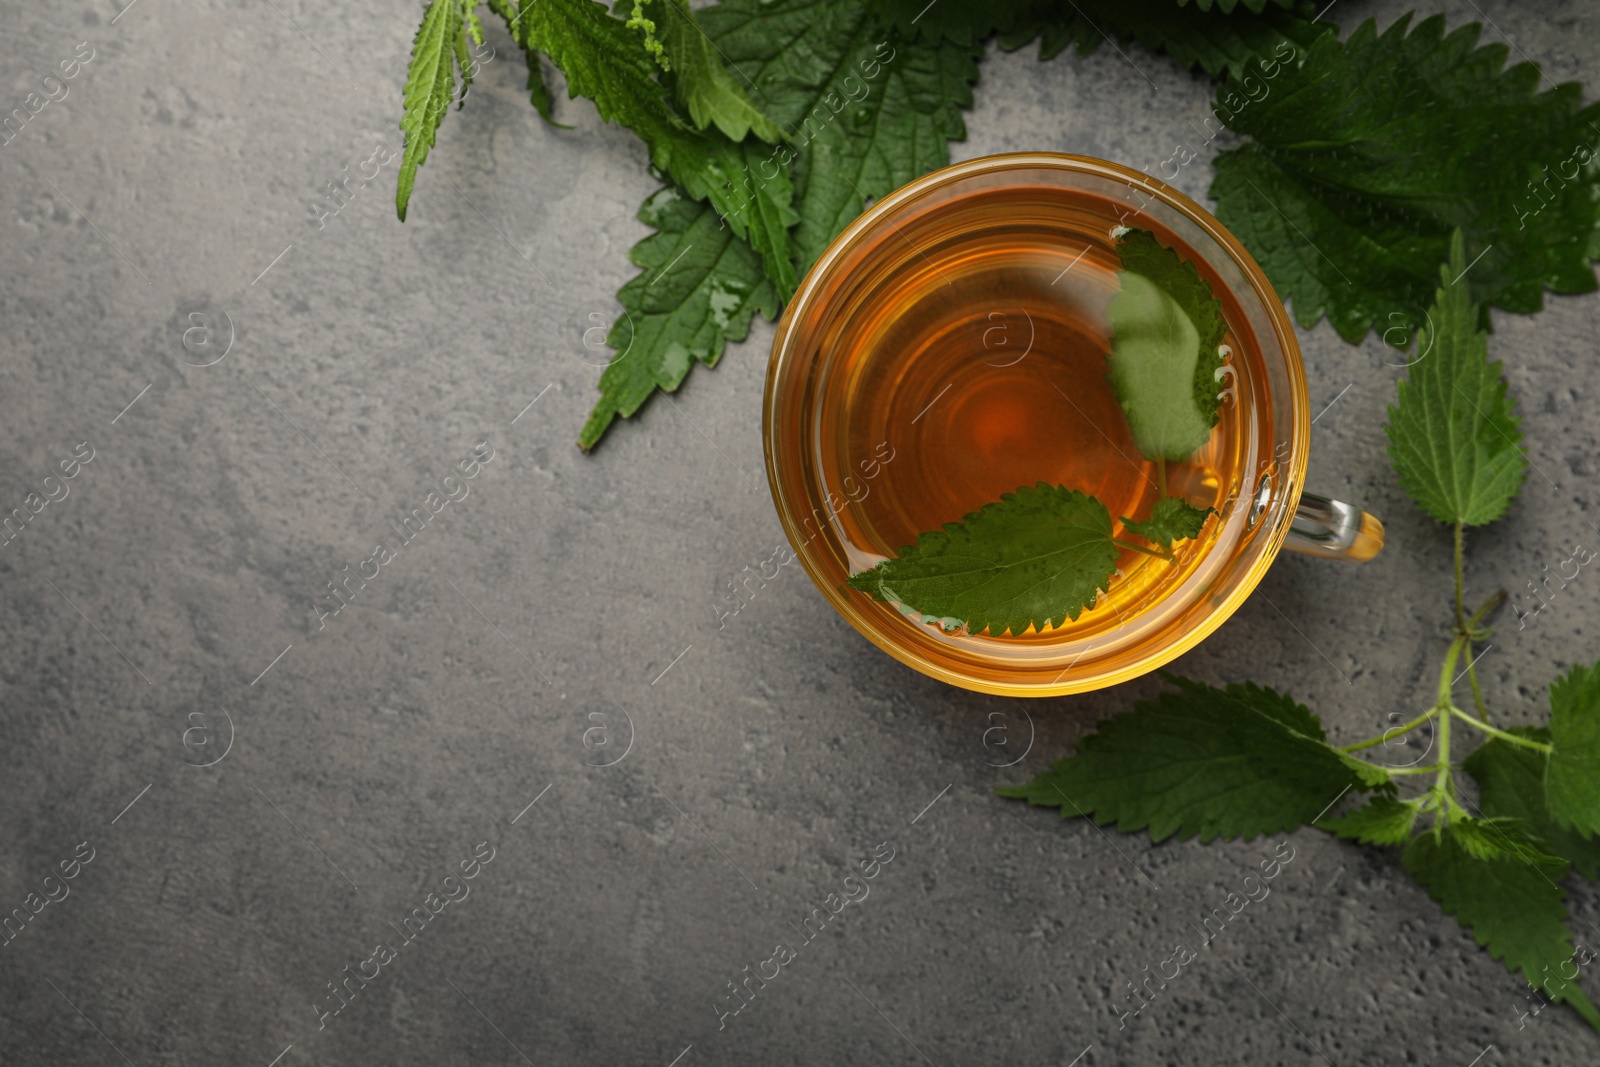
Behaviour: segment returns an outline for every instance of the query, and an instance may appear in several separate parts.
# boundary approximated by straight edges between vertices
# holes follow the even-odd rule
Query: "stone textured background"
[[[84,39],[96,57],[0,154],[0,512],[12,509],[81,441],[95,458],[0,556],[0,906],[9,911],[84,840],[95,858],[0,956],[0,1063],[41,1064],[813,1064],[1576,1064],[1600,1057],[1600,1035],[1559,1009],[1517,1025],[1523,989],[1384,855],[1302,830],[1284,874],[1140,1016],[1116,1025],[1126,990],[1235,887],[1271,843],[1151,843],[992,797],[1067,751],[1098,720],[1157,690],[1153,679],[1087,697],[1020,703],[945,688],[892,662],[847,627],[794,569],[719,631],[714,606],[728,579],[767,558],[782,537],[763,480],[758,411],[771,325],[614,433],[592,458],[571,443],[596,394],[580,333],[628,276],[637,205],[656,185],[631,134],[600,124],[588,102],[561,102],[562,132],[537,120],[504,29],[464,111],[450,114],[403,226],[392,213],[395,164],[319,231],[308,203],[383,142],[396,151],[399,90],[417,4],[143,0],[30,4],[0,4],[0,110],[14,107]],[[1365,568],[1284,557],[1251,603],[1177,668],[1209,682],[1253,679],[1292,691],[1349,742],[1426,703],[1448,635],[1448,535],[1407,504],[1386,465],[1380,430],[1399,359],[1375,338],[1352,348],[1323,326],[1302,335],[1315,407],[1312,487],[1365,505],[1388,521],[1389,550]],[[1555,298],[1538,317],[1496,316],[1494,346],[1520,399],[1534,472],[1508,519],[1471,536],[1469,585],[1519,589],[1596,535],[1594,347],[1600,300]],[[1061,149],[1152,167],[1206,114],[1207,86],[1164,58],[1104,48],[1088,59],[991,54],[959,154]],[[1534,720],[1555,673],[1594,656],[1600,580],[1586,572],[1523,632],[1505,621],[1482,663],[1489,700],[1506,722]],[[1485,17],[1554,80],[1600,85],[1600,10],[1581,1],[1445,3],[1452,25]],[[480,478],[320,632],[309,603],[482,440],[497,449]],[[720,1033],[712,1004],[883,841],[897,851],[870,889]],[[343,1012],[319,1027],[317,1001],[482,841],[495,859]],[[1344,0],[1328,14],[1348,31],[1369,14],[1386,24],[1408,5]],[[1600,930],[1600,894],[1582,885],[1572,900],[1579,931]],[[1203,198],[1207,154],[1176,183]],[[180,343],[197,310],[214,332]]]

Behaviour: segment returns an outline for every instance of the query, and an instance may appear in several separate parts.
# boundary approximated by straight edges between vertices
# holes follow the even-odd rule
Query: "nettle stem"
[[[1492,736],[1518,746],[1528,748],[1548,754],[1554,750],[1551,744],[1536,741],[1500,730],[1458,708],[1452,707],[1451,711],[1453,716]]]
[[[1148,555],[1169,562],[1175,562],[1175,554],[1170,551],[1160,551],[1113,538],[1111,543],[1117,546]]]
[[[1450,723],[1456,710],[1451,699],[1455,664],[1464,648],[1470,648],[1470,638],[1462,633],[1452,641],[1441,671],[1435,710],[1440,712],[1436,734],[1439,745],[1439,758],[1435,780],[1429,791],[1430,795],[1441,798],[1445,805],[1444,813],[1454,806],[1454,782],[1450,760]],[[1457,605],[1461,602],[1458,565]],[[1459,562],[1460,527],[1458,523],[1457,544]]]
[[[1343,746],[1340,750],[1348,753],[1362,750],[1401,736],[1422,725],[1436,716],[1440,709],[1435,705],[1412,720],[1402,725],[1390,728],[1378,736],[1347,746]]]
[[[1469,661],[1466,671],[1479,719],[1487,721],[1488,715],[1481,688],[1476,672],[1476,657],[1471,655],[1471,642],[1479,635],[1478,626],[1482,619],[1505,599],[1504,589],[1498,592],[1468,618],[1464,607],[1464,523],[1458,521],[1454,527],[1453,540],[1456,630],[1458,638],[1466,638]]]

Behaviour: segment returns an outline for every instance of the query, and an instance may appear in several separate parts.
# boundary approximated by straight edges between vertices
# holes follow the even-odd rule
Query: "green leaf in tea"
[[[1060,761],[1025,785],[997,790],[998,794],[1061,810],[1064,817],[1083,815],[1125,831],[1147,829],[1155,842],[1169,837],[1244,838],[1289,831],[1311,821],[1349,790],[1388,789],[1388,773],[1327,746],[1317,718],[1286,695],[1247,683],[1221,689],[1168,675],[1178,690],[1138,704],[1132,711],[1100,723],[1099,732],[1084,739],[1076,755]]]
[[[1356,841],[1362,844],[1385,846],[1405,844],[1410,838],[1420,813],[1420,803],[1417,799],[1403,801],[1388,796],[1378,795],[1369,800],[1367,804],[1342,816],[1325,818],[1316,823],[1320,828],[1331,831],[1339,837]]]
[[[1588,878],[1600,878],[1600,838],[1589,838],[1557,824],[1545,802],[1545,781],[1548,758],[1545,753],[1492,737],[1471,753],[1462,765],[1479,786],[1479,805],[1484,815],[1493,818],[1511,818],[1521,823],[1551,851],[1563,858]],[[1549,729],[1544,727],[1517,727],[1506,731],[1512,735],[1548,744],[1551,738]]]
[[[1388,409],[1389,452],[1401,484],[1416,503],[1440,522],[1479,525],[1497,519],[1517,496],[1529,465],[1520,447],[1521,431],[1499,362],[1488,360],[1487,336],[1479,327],[1478,311],[1462,284],[1452,284],[1466,269],[1462,236],[1458,230],[1451,242],[1451,260],[1441,271],[1442,283],[1418,340],[1416,360],[1398,387],[1398,403]]]
[[[902,549],[900,555],[850,577],[849,584],[881,601],[897,603],[950,630],[965,624],[971,632],[999,636],[1059,625],[1094,605],[1098,592],[1105,591],[1118,562],[1110,514],[1101,502],[1086,493],[1042,483],[1023,487],[937,531],[921,534],[916,544]]]
[[[1565,864],[1530,862],[1509,855],[1486,860],[1476,851],[1491,833],[1471,820],[1453,819],[1440,829],[1418,835],[1403,852],[1402,863],[1447,913],[1455,917],[1491,955],[1536,987],[1542,987],[1551,998],[1568,1002],[1593,1025],[1600,1029],[1600,1014],[1577,986],[1559,977],[1560,968],[1573,959],[1572,940],[1564,924],[1567,915],[1566,894],[1559,884],[1565,873]]]
[[[1121,520],[1126,530],[1158,544],[1170,553],[1174,541],[1195,538],[1215,508],[1197,508],[1178,497],[1161,497],[1154,503],[1149,519],[1136,522],[1125,517]]]
[[[1119,288],[1108,308],[1113,348],[1107,359],[1109,381],[1123,409],[1141,454],[1149,460],[1183,460],[1206,443],[1217,420],[1217,372],[1223,363],[1219,347],[1226,332],[1220,302],[1193,265],[1162,244],[1148,231],[1131,229],[1118,236],[1116,248],[1124,269],[1118,272]]]
[[[1478,302],[1525,314],[1540,309],[1544,292],[1585,292],[1596,287],[1591,261],[1600,251],[1595,235],[1600,203],[1594,192],[1600,146],[1600,103],[1584,106],[1582,87],[1570,82],[1540,93],[1540,71],[1530,62],[1505,68],[1508,48],[1498,43],[1477,47],[1481,25],[1463,25],[1447,35],[1442,14],[1412,25],[1408,14],[1380,33],[1369,19],[1344,42],[1329,34],[1312,43],[1302,64],[1277,74],[1267,95],[1236,111],[1228,126],[1251,140],[1217,156],[1211,192],[1219,219],[1248,247],[1306,328],[1326,314],[1340,335],[1353,343],[1369,330],[1420,323],[1453,230],[1463,229],[1475,260],[1462,283]],[[1240,99],[1241,85],[1229,83],[1218,100]]]
[[[1545,775],[1546,800],[1549,811],[1559,826],[1587,835],[1600,834],[1600,663],[1590,666],[1577,666],[1550,686],[1550,740],[1553,745]]]

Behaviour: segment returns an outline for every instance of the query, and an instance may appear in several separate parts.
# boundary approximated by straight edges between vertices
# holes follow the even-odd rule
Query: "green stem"
[[[1476,658],[1468,664],[1467,673],[1478,717],[1486,722],[1488,718],[1481,688],[1476,675],[1475,666]]]
[[[1388,774],[1392,776],[1401,775],[1409,775],[1433,773],[1437,773],[1440,768],[1440,764],[1434,764],[1421,767],[1412,767],[1395,769],[1385,768]]]
[[[1170,551],[1166,552],[1157,551],[1152,549],[1113,538],[1112,543],[1117,546],[1158,558],[1168,562],[1173,562],[1176,558]]]
[[[1464,634],[1458,634],[1449,647],[1441,672],[1438,687],[1438,695],[1435,710],[1442,711],[1453,706],[1452,693],[1454,665],[1464,648],[1470,646],[1470,638]]]
[[[1454,673],[1454,665],[1464,648],[1470,647],[1470,638],[1465,634],[1459,634],[1452,642],[1447,653],[1440,677],[1436,710],[1444,713],[1439,716],[1435,735],[1439,746],[1439,757],[1435,781],[1429,792],[1446,802],[1446,819],[1453,800],[1454,782],[1451,772],[1450,759],[1450,734],[1451,712],[1455,711],[1451,694]],[[1458,523],[1457,545],[1459,562],[1460,527]],[[1458,619],[1461,599],[1458,586]]]
[[[1471,656],[1471,644],[1479,622],[1504,600],[1505,595],[1503,589],[1487,600],[1468,620],[1464,606],[1464,524],[1458,521],[1454,528],[1454,571],[1456,630],[1458,637],[1466,638],[1469,663],[1466,671],[1473,696],[1474,704],[1480,718],[1486,721],[1488,717],[1481,687],[1475,669],[1476,658]]]
[[[1168,495],[1167,490],[1167,483],[1166,460],[1164,455],[1159,455],[1156,460],[1157,464],[1157,468],[1158,488],[1159,496],[1164,498]]]
[[[1348,753],[1362,750],[1384,742],[1407,733],[1428,721],[1438,714],[1440,709],[1436,706],[1429,709],[1411,721],[1400,726],[1390,728],[1378,736],[1347,746],[1343,746],[1340,750]]]
[[[1452,715],[1488,734],[1512,744],[1549,754],[1554,750],[1551,744],[1539,742],[1500,730],[1458,708],[1450,708]]]
[[[1482,619],[1503,604],[1508,598],[1508,591],[1502,588],[1492,596],[1471,616],[1466,625],[1468,630],[1476,630]]]
[[[1466,632],[1467,628],[1464,601],[1463,561],[1464,557],[1464,522],[1458,521],[1454,527],[1454,577],[1456,628],[1458,633]]]

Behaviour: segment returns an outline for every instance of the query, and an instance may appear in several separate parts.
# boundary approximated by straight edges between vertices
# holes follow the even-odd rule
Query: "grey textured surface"
[[[579,334],[628,276],[636,205],[653,188],[639,144],[578,101],[560,105],[569,133],[539,123],[503,30],[464,111],[450,114],[405,226],[392,216],[393,164],[321,230],[307,204],[397,135],[398,91],[417,5],[196,2],[68,3],[0,6],[0,89],[10,110],[85,39],[96,58],[0,152],[0,509],[8,513],[84,440],[95,457],[0,555],[0,905],[14,908],[85,840],[94,859],[0,954],[0,1063],[11,1064],[942,1064],[1570,1064],[1596,1061],[1600,1038],[1563,1010],[1517,1022],[1523,987],[1432,904],[1392,857],[1300,831],[1284,875],[1138,1017],[1117,1025],[1126,990],[1253,868],[1270,843],[1151,843],[993,798],[1157,684],[1024,705],[943,687],[892,662],[851,631],[793,571],[719,631],[714,608],[725,582],[781,542],[762,472],[758,411],[770,325],[613,434],[591,459],[571,444],[596,393]],[[1348,742],[1425,703],[1447,639],[1448,536],[1407,504],[1385,465],[1380,426],[1398,371],[1377,339],[1351,348],[1324,326],[1303,335],[1317,420],[1310,483],[1386,518],[1389,550],[1362,569],[1284,557],[1251,603],[1177,668],[1206,681],[1256,680],[1294,692]],[[1537,318],[1497,317],[1494,347],[1520,397],[1534,473],[1509,518],[1471,538],[1470,586],[1520,588],[1596,534],[1594,344],[1600,301],[1556,298]],[[1045,147],[1153,166],[1205,112],[1206,87],[1166,59],[1105,49],[1086,59],[990,54],[960,156]],[[1533,720],[1557,671],[1595,657],[1600,581],[1585,573],[1523,632],[1507,622],[1482,662],[1489,699],[1507,722]],[[1554,79],[1600,85],[1600,12],[1587,4],[1482,2],[1484,15]],[[342,612],[320,629],[310,604],[483,440],[495,458]],[[869,890],[720,1032],[714,1005],[883,841],[896,850]],[[406,946],[393,928],[483,841],[494,860]],[[332,983],[386,942],[399,953],[340,1014],[318,1022]],[[1406,7],[1348,1],[1331,12],[1345,28]],[[1579,930],[1598,929],[1600,896],[1587,885],[1572,900]],[[1203,155],[1176,182],[1199,197],[1210,179]],[[1453,23],[1478,17],[1471,1],[1446,6]]]

